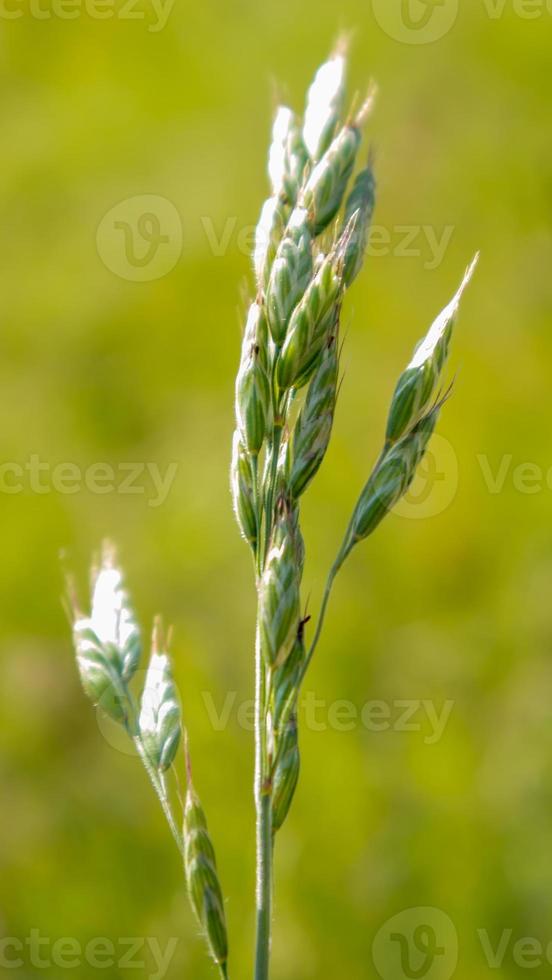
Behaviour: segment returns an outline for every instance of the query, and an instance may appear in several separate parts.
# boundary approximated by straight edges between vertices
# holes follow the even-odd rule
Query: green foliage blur
[[[434,43],[412,44],[382,28],[381,2],[176,1],[163,22],[150,2],[92,7],[69,0],[5,0],[1,20],[0,429],[0,621],[0,930],[24,944],[19,966],[0,970],[13,977],[160,977],[151,954],[132,972],[121,963],[123,937],[180,938],[165,977],[199,980],[213,976],[188,906],[176,850],[139,764],[85,700],[77,679],[62,600],[64,570],[74,571],[85,597],[90,556],[106,534],[116,540],[145,633],[158,611],[174,626],[175,669],[193,745],[196,782],[210,820],[226,895],[234,978],[251,976],[254,870],[251,733],[239,708],[253,696],[252,654],[254,599],[251,563],[230,511],[228,472],[244,281],[251,290],[250,235],[268,188],[265,171],[271,115],[277,94],[301,110],[306,86],[341,30],[352,30],[350,96],[376,78],[380,93],[365,145],[375,147],[378,191],[373,252],[346,302],[344,379],[332,447],[304,505],[309,612],[316,613],[325,578],[353,505],[381,445],[389,398],[415,344],[453,293],[477,248],[483,256],[465,298],[450,360],[456,387],[440,421],[435,453],[402,516],[394,515],[349,560],[336,585],[325,632],[305,688],[312,702],[302,711],[302,776],[294,808],[277,844],[273,980],[377,977],[371,942],[388,919],[405,909],[431,906],[448,914],[458,935],[460,980],[526,976],[516,940],[533,936],[544,948],[552,939],[552,492],[551,416],[552,332],[550,113],[551,7],[477,0],[460,6],[455,24]],[[148,267],[123,258],[124,221],[108,235],[111,208],[145,194],[163,198],[177,241],[171,267],[148,281]],[[104,936],[116,946],[115,963],[100,970],[73,952],[62,967],[52,962],[52,944],[66,936],[80,946]],[[175,478],[160,501],[146,472],[125,493],[120,467],[146,463]],[[116,473],[116,487],[80,485],[73,479],[104,463]],[[144,253],[157,224],[150,217],[129,246]],[[451,715],[436,739],[423,702]],[[43,966],[30,961],[33,930],[49,941],[39,948]],[[493,950],[505,942],[500,969],[491,968],[483,932]],[[551,967],[544,956],[531,975],[547,977]],[[415,711],[405,732],[405,704]]]

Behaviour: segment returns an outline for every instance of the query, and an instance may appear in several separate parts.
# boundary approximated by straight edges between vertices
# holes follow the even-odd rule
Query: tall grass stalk
[[[330,572],[311,638],[301,592],[305,551],[301,528],[301,504],[323,461],[330,441],[338,397],[341,310],[347,294],[362,268],[375,201],[375,181],[371,156],[362,152],[363,133],[373,104],[373,88],[358,108],[345,113],[346,49],[342,43],[318,71],[309,90],[303,122],[285,105],[276,110],[268,163],[270,193],[260,212],[253,257],[254,295],[247,313],[236,385],[235,409],[236,427],[232,443],[231,488],[236,520],[252,555],[257,599],[257,618],[254,650],[255,692],[256,934],[253,980],[269,980],[275,840],[289,814],[299,776],[300,760],[297,709],[300,690],[321,636],[334,581],[354,546],[371,535],[410,487],[431,438],[448,392],[442,396],[442,379],[462,295],[472,275],[476,261],[469,267],[457,292],[432,325],[398,379],[382,435],[382,449],[360,494]],[[73,631],[77,662],[85,693],[127,731],[151,781],[181,855],[190,899],[211,955],[222,977],[228,978],[228,945],[223,896],[207,822],[193,781],[188,736],[184,728],[165,637],[159,620],[154,624],[151,659],[138,705],[130,687],[141,656],[140,634],[113,550],[106,546],[93,579],[90,613],[84,614],[71,594]],[[175,768],[181,754],[187,787],[184,801]]]

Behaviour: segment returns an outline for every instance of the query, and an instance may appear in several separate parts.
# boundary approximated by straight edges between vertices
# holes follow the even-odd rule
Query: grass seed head
[[[356,215],[355,227],[345,251],[343,276],[348,289],[361,270],[363,264],[370,226],[374,210],[376,185],[372,167],[369,165],[358,174],[345,206],[344,227],[346,228],[349,221]]]
[[[271,668],[279,666],[286,660],[292,649],[297,633],[300,615],[299,581],[300,575],[300,557],[298,553],[295,527],[287,504],[283,501],[272,534],[264,571],[259,588],[259,617],[263,655],[267,663]]]
[[[138,727],[144,749],[154,769],[163,772],[170,768],[177,752],[181,736],[181,714],[177,691],[173,676],[170,658],[165,650],[165,643],[160,623],[158,619],[154,626],[151,656],[142,693]]]
[[[397,442],[405,433],[409,431],[426,412],[434,397],[448,356],[450,344],[462,296],[471,279],[478,260],[477,255],[466,273],[460,287],[451,301],[436,319],[426,336],[418,345],[411,361],[399,379],[392,401],[387,426],[386,437],[389,443]]]
[[[292,128],[296,125],[293,111],[289,107],[281,105],[277,108],[272,127],[272,138],[268,158],[268,173],[273,195],[280,196],[283,190],[285,175],[288,138]]]
[[[291,314],[304,293],[311,279],[313,266],[312,251],[312,239],[308,224],[308,215],[304,209],[296,207],[291,216],[285,234],[279,246],[272,266],[266,293],[266,305],[269,327],[275,345],[279,348],[283,344]]]
[[[250,455],[245,449],[241,440],[240,432],[235,431],[233,441],[233,448],[231,468],[231,488],[234,511],[242,536],[255,551],[258,533],[255,505],[255,493],[253,472]]]
[[[291,653],[285,662],[272,673],[272,726],[276,742],[278,741],[279,733],[286,724],[290,706],[296,697],[302,669],[306,655],[304,637],[304,626],[300,623]]]
[[[342,112],[345,94],[346,70],[346,45],[341,43],[333,55],[318,70],[311,86],[308,91],[303,129],[303,138],[311,160],[316,163],[327,149],[332,141]]]
[[[282,827],[288,815],[298,783],[300,768],[300,758],[298,738],[297,716],[293,712],[277,745],[277,759],[273,777],[272,800],[272,829],[274,834]]]
[[[355,544],[369,536],[378,526],[388,513],[408,491],[425,453],[439,415],[440,406],[436,406],[397,444],[389,447],[375,469],[362,492],[354,512],[348,535],[340,556],[341,563]]]
[[[308,154],[303,139],[300,126],[294,113],[288,107],[280,106],[277,110],[274,120],[272,134],[272,141],[269,153],[269,160],[268,169],[273,194],[291,205],[295,204],[298,190],[301,185],[304,171],[308,158]]]
[[[271,269],[286,227],[287,207],[280,197],[274,196],[267,200],[263,206],[255,234],[255,244],[253,258],[254,269],[258,288],[263,291],[267,288]]]
[[[208,830],[206,817],[193,785],[189,782],[186,797],[184,815],[184,858],[186,879],[190,900],[199,924],[203,931],[210,951],[216,963],[221,967],[226,964],[228,956],[228,942],[223,897],[217,870],[215,853]]]
[[[286,149],[286,160],[285,164],[283,190],[286,203],[292,207],[296,205],[299,193],[304,181],[305,172],[309,162],[309,156],[302,136],[301,129],[295,119],[293,124],[289,130]]]
[[[342,292],[343,278],[344,240],[340,239],[331,251],[324,259],[292,316],[277,368],[278,383],[282,389],[298,388],[306,383],[315,369],[325,347],[331,342],[336,313]]]
[[[236,383],[236,416],[238,428],[243,445],[251,455],[259,455],[270,421],[271,400],[270,385],[266,369],[267,357],[267,340],[265,334],[265,322],[262,308],[255,303],[251,306],[243,344],[241,362]]]
[[[94,705],[98,705],[115,721],[126,724],[130,718],[131,708],[124,682],[122,681],[120,659],[116,650],[112,645],[100,643],[94,631],[85,625],[86,619],[76,620],[73,629],[73,638],[79,674],[84,692]]]
[[[315,236],[321,234],[335,217],[341,206],[347,186],[353,170],[361,139],[360,131],[353,123],[343,127],[319,162],[312,171],[301,194],[300,204],[308,211],[312,231]]]
[[[292,461],[290,479],[290,489],[292,496],[296,499],[303,494],[318,471],[328,448],[332,429],[337,396],[339,362],[336,343],[333,339],[323,353],[320,363],[310,383],[305,402],[298,417],[293,434],[292,447]]]
[[[79,672],[84,691],[94,704],[99,704],[114,719],[124,723],[129,719],[130,707],[126,686],[138,667],[141,650],[140,633],[112,546],[105,542],[99,569],[93,569],[91,605],[90,616],[83,615],[73,601],[73,638]]]

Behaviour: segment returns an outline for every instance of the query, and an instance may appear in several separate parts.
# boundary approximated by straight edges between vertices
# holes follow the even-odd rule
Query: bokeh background
[[[295,807],[277,848],[274,980],[373,977],[372,941],[386,920],[404,910],[430,906],[449,916],[458,939],[458,979],[512,978],[549,976],[550,960],[521,957],[516,941],[530,936],[545,949],[552,940],[552,686],[551,209],[550,126],[552,18],[547,6],[478,1],[431,10],[412,0],[411,16],[430,18],[416,32],[401,23],[399,3],[350,0],[337,4],[209,0],[158,11],[149,4],[95,8],[15,0],[2,9],[0,336],[1,585],[0,594],[0,923],[3,935],[24,941],[39,929],[46,966],[33,965],[27,944],[19,968],[3,966],[4,975],[95,978],[99,970],[84,961],[70,970],[51,963],[51,945],[60,938],[112,940],[133,936],[180,940],[165,977],[199,980],[213,976],[188,908],[177,854],[139,765],[100,722],[80,692],[61,600],[64,568],[74,571],[85,596],[90,555],[106,534],[116,539],[144,629],[158,610],[174,625],[176,672],[193,741],[197,779],[216,842],[231,934],[234,977],[251,976],[254,868],[251,735],[239,721],[237,707],[252,696],[253,593],[250,560],[234,526],[227,487],[234,378],[239,350],[243,284],[251,284],[248,236],[266,193],[265,160],[275,91],[299,109],[312,74],[341,30],[352,30],[351,95],[375,77],[381,90],[367,139],[377,154],[379,238],[346,306],[345,377],[332,446],[320,476],[305,498],[304,519],[309,558],[305,581],[313,612],[353,502],[379,449],[389,396],[414,344],[450,297],[476,248],[483,256],[465,301],[451,359],[456,390],[442,417],[435,453],[405,512],[391,518],[349,561],[336,587],[325,634],[306,688],[323,703],[316,726],[302,726],[303,773]],[[68,462],[84,475],[98,462],[115,468],[117,487],[102,493],[59,486],[59,465]],[[174,470],[169,494],[160,503],[147,476],[138,479],[140,494],[121,491],[121,466],[137,462]],[[339,726],[327,714],[336,698],[355,705],[383,701],[388,724]],[[404,702],[453,707],[440,739],[421,707],[404,729]],[[136,264],[155,225],[132,225],[153,209],[167,238],[154,260]],[[219,711],[232,691],[228,723],[218,732],[207,706]],[[448,979],[455,963],[435,959],[430,980]],[[152,957],[130,976],[157,976]],[[135,229],[129,252],[116,219]],[[118,962],[102,975],[126,978],[130,971]],[[415,975],[386,966],[384,980]],[[436,262],[432,233],[447,244]],[[487,952],[503,943],[493,968]],[[29,470],[41,462],[40,487]]]

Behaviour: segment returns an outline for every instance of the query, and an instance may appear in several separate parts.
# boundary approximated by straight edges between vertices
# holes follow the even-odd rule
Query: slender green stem
[[[257,937],[255,967],[255,980],[268,980],[269,974],[270,940],[271,928],[272,882],[272,830],[271,809],[272,805],[270,792],[263,789],[258,817],[257,862]]]
[[[130,709],[126,724],[126,729],[135,746],[159,801],[174,839],[182,856],[184,855],[184,846],[182,834],[175,822],[166,788],[165,778],[156,771],[149,759],[140,736],[137,720],[137,707],[131,691],[127,684],[124,684],[124,694]]]
[[[323,597],[317,624],[314,635],[301,670],[299,683],[301,683],[309,666],[321,635],[334,581],[341,564],[336,561],[332,567],[328,576]]]
[[[268,706],[267,677],[262,655],[259,622],[257,622],[255,659],[256,666],[255,719],[255,755],[256,857],[256,946],[254,980],[268,980],[270,951],[272,892],[272,821],[271,768],[268,745],[267,716]],[[274,490],[276,481],[278,458],[283,427],[276,419],[273,429],[269,465],[267,471],[267,482],[264,488],[265,518],[265,535],[264,546],[259,562],[259,573],[263,570],[268,552],[274,517]]]
[[[300,670],[295,688],[294,694],[282,712],[279,724],[281,731],[285,728],[293,712],[296,708],[300,693],[301,687],[319,641],[322,631],[334,582],[338,572],[345,559],[347,552],[342,548],[328,575],[314,636]]]
[[[270,945],[272,889],[271,806],[271,791],[267,753],[266,710],[266,680],[261,648],[259,624],[257,625],[256,642],[255,753],[256,757],[255,764],[256,844],[257,865],[256,872],[256,898],[257,926],[255,972],[255,980],[268,980]]]
[[[340,549],[328,576],[315,633],[301,671],[298,688],[302,682],[309,666],[320,638],[334,581],[340,569],[351,550],[355,539],[352,535],[352,530],[354,522],[354,514],[347,529]],[[388,447],[386,443],[375,465],[373,473],[376,473],[385,457]]]
[[[134,736],[134,742],[141,760],[148,775],[158,798],[161,806],[174,839],[182,856],[184,855],[184,846],[183,837],[175,822],[174,818],[163,780],[159,776],[150,763],[139,736]]]

